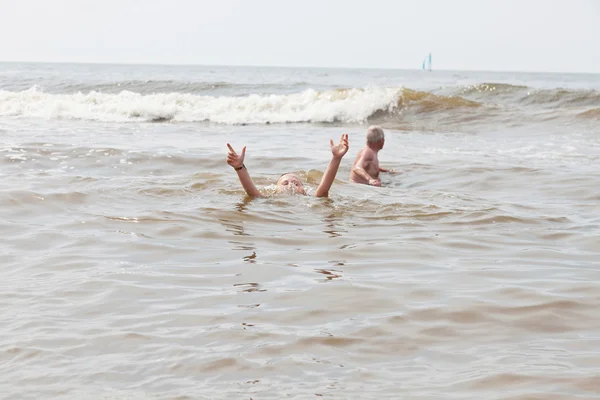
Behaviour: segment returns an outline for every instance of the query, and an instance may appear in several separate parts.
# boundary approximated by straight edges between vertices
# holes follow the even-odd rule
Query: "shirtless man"
[[[379,172],[394,172],[379,166],[378,153],[383,147],[385,142],[384,133],[381,127],[377,126],[372,126],[368,128],[366,140],[366,145],[356,156],[351,172],[350,177],[351,182],[376,186],[382,186],[379,177]]]
[[[315,197],[327,197],[340,165],[342,158],[348,150],[348,134],[342,134],[339,142],[336,146],[330,138],[332,158],[314,194]],[[248,195],[254,197],[262,197],[262,195],[255,186],[244,164],[246,146],[242,148],[241,154],[237,154],[230,144],[226,143],[229,149],[227,163],[235,169],[241,184]],[[303,183],[297,175],[292,173],[285,173],[278,179],[276,192],[279,194],[298,194],[307,195]]]

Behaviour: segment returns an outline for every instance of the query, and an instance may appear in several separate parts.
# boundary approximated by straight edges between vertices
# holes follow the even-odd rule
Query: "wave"
[[[600,104],[600,92],[591,89],[587,90],[548,89],[547,89],[530,92],[520,100],[520,103],[526,105],[550,105],[558,107],[571,106],[591,106]]]
[[[600,119],[600,108],[594,108],[586,111],[582,112],[577,115],[580,117],[594,119]]]
[[[54,119],[74,119],[113,122],[146,121],[151,122],[210,122],[226,124],[312,123],[362,123],[381,116],[394,115],[408,108],[417,113],[423,113],[467,107],[479,107],[479,103],[458,97],[447,97],[402,88],[340,89],[321,91],[310,89],[291,94],[269,95],[252,94],[247,96],[211,96],[177,92],[149,94],[145,95],[125,90],[115,94],[96,92],[69,94],[49,94],[35,87],[21,92],[0,91],[0,116],[27,117]]]
[[[492,102],[503,101],[517,105],[524,106],[533,105],[538,106],[561,107],[586,106],[592,106],[600,104],[600,92],[592,89],[566,89],[562,88],[542,89],[537,89],[526,86],[496,83],[482,83],[480,84],[467,86],[455,91],[458,95],[466,97],[473,97],[480,101]]]
[[[46,92],[57,94],[68,94],[97,92],[102,93],[117,94],[123,91],[127,91],[142,94],[173,93],[210,94],[216,92],[229,92],[234,93],[238,96],[256,93],[268,93],[274,90],[287,90],[299,87],[305,86],[306,82],[295,82],[291,84],[283,85],[275,83],[264,83],[256,84],[227,82],[223,81],[201,82],[192,82],[176,80],[128,80],[122,81],[94,84],[74,82],[66,82],[56,86]]]
[[[132,80],[130,81],[112,82],[92,85],[83,83],[74,82],[62,84],[56,87],[62,92],[68,93],[79,92],[85,93],[88,92],[94,92],[118,94],[123,91],[128,91],[143,94],[180,92],[181,93],[197,93],[227,88],[235,86],[234,84],[225,82],[187,82],[171,80],[156,80],[158,81],[148,80],[144,81],[140,80]]]
[[[527,86],[506,84],[500,83],[485,83],[470,85],[461,88],[461,93],[464,94],[489,93],[491,92],[495,94],[498,93],[515,93],[529,88]]]
[[[226,95],[199,93],[193,91],[208,91],[206,84],[188,87],[186,91],[158,92],[173,88],[174,81],[157,81],[152,84],[157,92],[145,94],[129,90],[117,90],[117,86],[97,87],[111,93],[94,90],[67,94],[47,93],[36,86],[24,91],[0,91],[0,116],[54,119],[67,119],[108,122],[207,122],[232,125],[300,123],[343,123],[352,124],[415,121],[438,114],[446,123],[461,124],[498,117],[505,123],[510,120],[522,123],[528,115],[534,119],[540,105],[553,110],[552,119],[573,115],[562,112],[561,108],[575,109],[582,118],[598,118],[598,108],[589,109],[589,104],[600,105],[600,93],[593,90],[546,89],[537,91],[524,86],[488,83],[465,87],[445,95],[401,87],[332,89],[320,91],[313,89],[277,94],[259,93],[248,85],[248,94],[242,96],[238,86]],[[130,90],[139,84],[148,89],[148,83],[129,80]],[[228,87],[228,82],[209,84],[222,89]],[[500,102],[509,102],[510,107],[497,107]],[[534,107],[532,112],[527,113],[527,107]]]
[[[401,96],[400,101],[401,106],[409,107],[414,105],[418,105],[421,111],[425,112],[443,110],[447,110],[464,107],[469,108],[478,107],[482,105],[480,102],[469,100],[459,96],[445,96],[435,95],[429,92],[415,91],[408,89],[404,89]]]

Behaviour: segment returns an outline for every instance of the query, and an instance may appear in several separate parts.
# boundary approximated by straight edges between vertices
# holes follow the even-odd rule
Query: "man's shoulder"
[[[376,158],[376,153],[372,149],[367,146],[368,147],[363,148],[362,152],[363,158],[368,159],[372,159]]]

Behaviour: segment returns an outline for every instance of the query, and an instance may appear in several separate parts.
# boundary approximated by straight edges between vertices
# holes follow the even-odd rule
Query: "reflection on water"
[[[241,293],[242,292],[262,292],[266,291],[266,289],[262,289],[260,284],[258,283],[242,283],[238,284],[235,284],[232,286],[240,288]]]
[[[323,217],[323,221],[325,224],[326,229],[323,231],[326,233],[332,238],[340,237],[343,233],[347,232],[342,226],[341,222],[343,221],[343,209],[336,208],[335,202],[331,198],[327,198],[322,204],[325,209],[332,210]]]
[[[251,253],[253,254],[243,257],[244,261],[246,261],[250,263],[256,263],[256,260],[255,260],[257,257],[256,252]]]
[[[326,279],[322,281],[329,281],[338,278],[342,277],[341,272],[343,271],[337,270],[332,270],[334,269],[329,270],[323,269],[315,269],[316,272],[325,275]]]

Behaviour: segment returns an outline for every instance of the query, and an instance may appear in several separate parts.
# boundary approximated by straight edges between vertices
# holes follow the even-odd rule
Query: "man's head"
[[[306,193],[303,185],[301,180],[296,174],[290,173],[283,174],[278,180],[276,192],[284,194],[300,194],[305,195]]]
[[[379,126],[373,125],[368,128],[366,137],[367,141],[367,146],[375,150],[380,150],[383,148],[385,140],[383,129]]]

